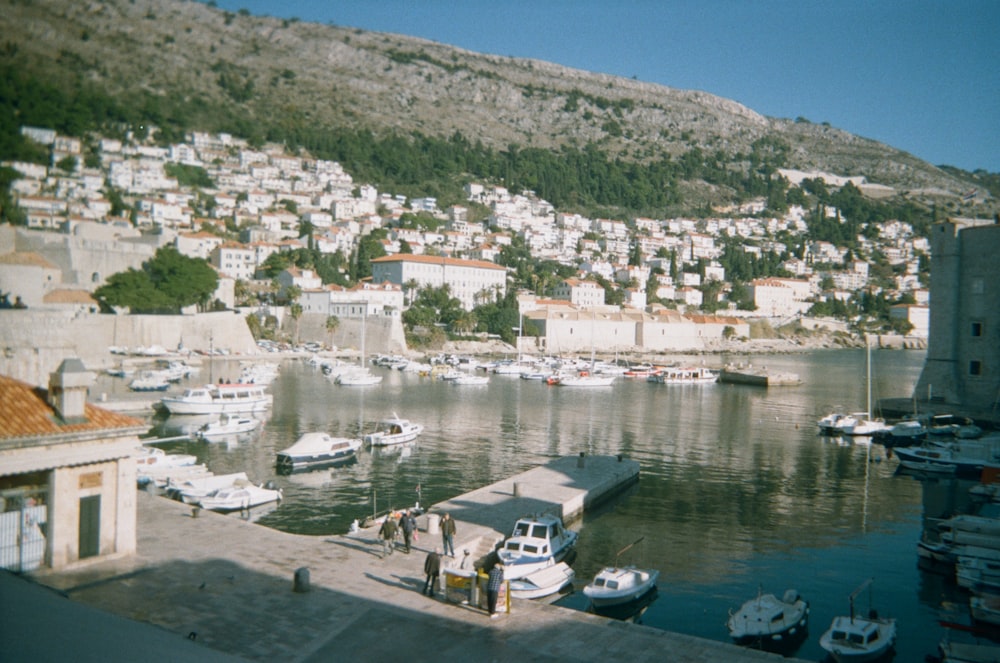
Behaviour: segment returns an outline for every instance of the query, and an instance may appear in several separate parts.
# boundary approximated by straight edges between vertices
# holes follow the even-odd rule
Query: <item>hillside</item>
[[[480,54],[416,38],[224,11],[196,2],[177,0],[114,0],[79,2],[68,0],[7,0],[0,22],[5,34],[0,62],[7,70],[76,94],[97,89],[116,101],[120,108],[108,111],[108,120],[150,119],[166,130],[222,130],[263,140],[339,127],[371,130],[375,135],[419,133],[444,139],[455,135],[497,150],[596,146],[607,154],[641,162],[683,155],[696,148],[725,160],[734,171],[750,168],[747,158],[756,142],[782,146],[783,167],[848,176],[861,175],[915,201],[956,214],[992,213],[991,209],[962,205],[962,194],[978,182],[970,173],[934,166],[889,146],[825,125],[765,117],[737,103],[704,92],[684,90],[567,68],[546,62]],[[688,202],[728,202],[730,195],[722,186],[691,180],[684,190]],[[38,108],[19,108],[9,123],[36,113]]]

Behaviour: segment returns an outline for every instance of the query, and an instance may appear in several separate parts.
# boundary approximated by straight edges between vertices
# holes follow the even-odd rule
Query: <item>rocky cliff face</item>
[[[448,136],[458,132],[470,140],[503,149],[510,145],[546,147],[596,145],[611,153],[638,160],[681,154],[694,147],[734,155],[747,153],[751,144],[764,136],[779,138],[790,146],[789,167],[860,176],[911,194],[934,191],[934,195],[957,196],[969,187],[954,176],[895,148],[827,126],[765,117],[735,102],[708,94],[572,69],[545,62],[480,54],[416,38],[222,11],[201,3],[178,0],[109,0],[79,3],[71,0],[35,0],[7,3],[0,19],[5,37],[4,59],[17,67],[65,85],[94,84],[123,99],[146,97],[161,100],[163,113],[185,113],[191,121],[210,129],[218,107],[239,113],[248,126],[264,121],[305,128],[344,126]]]

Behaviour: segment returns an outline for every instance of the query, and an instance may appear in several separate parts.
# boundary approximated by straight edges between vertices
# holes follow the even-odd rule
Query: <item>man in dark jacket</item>
[[[440,570],[440,564],[441,558],[440,549],[436,549],[427,555],[424,567],[426,578],[423,593],[432,597],[436,596],[437,589]]]
[[[396,520],[392,516],[390,512],[386,517],[380,529],[379,534],[383,541],[383,559],[387,554],[391,555],[394,551],[395,545],[394,541],[397,530]]]
[[[411,551],[411,542],[413,534],[416,528],[416,520],[411,514],[409,510],[407,510],[400,520],[400,527],[403,533],[405,549],[405,553],[409,554]]]
[[[491,618],[499,617],[499,613],[496,612],[497,603],[500,589],[503,583],[504,577],[504,566],[502,562],[498,561],[490,571],[488,575],[487,586],[487,598],[488,610]]]

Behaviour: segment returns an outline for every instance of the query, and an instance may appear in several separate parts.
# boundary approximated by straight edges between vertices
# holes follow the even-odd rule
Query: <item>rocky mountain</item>
[[[449,137],[456,133],[497,149],[596,145],[610,154],[637,161],[679,156],[696,147],[710,154],[719,153],[739,168],[754,143],[763,139],[787,146],[786,167],[849,176],[861,175],[912,199],[941,206],[950,213],[975,214],[961,198],[976,183],[973,174],[936,167],[893,147],[822,124],[766,117],[740,104],[710,94],[577,70],[541,61],[486,55],[411,37],[223,11],[201,2],[172,0],[7,0],[0,21],[4,33],[1,61],[13,70],[68,89],[98,89],[122,103],[138,105],[162,121],[205,130],[260,131],[270,127],[299,128],[348,127]],[[692,187],[710,190],[711,185],[693,182]]]

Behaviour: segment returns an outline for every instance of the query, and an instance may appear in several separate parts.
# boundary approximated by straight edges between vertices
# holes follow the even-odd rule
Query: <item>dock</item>
[[[174,635],[176,651],[158,637],[155,650],[143,649],[142,660],[217,660],[272,661],[384,660],[605,661],[609,655],[636,662],[669,660],[679,663],[782,661],[780,656],[531,601],[513,601],[511,612],[491,621],[480,608],[422,595],[425,554],[441,544],[434,516],[448,511],[456,520],[458,557],[470,545],[479,548],[511,527],[518,516],[546,511],[560,513],[568,522],[639,479],[639,463],[617,456],[574,456],[554,460],[510,478],[433,505],[422,518],[419,539],[410,555],[400,549],[384,558],[376,527],[343,535],[307,536],[284,533],[248,522],[235,515],[195,512],[187,505],[138,490],[137,554],[84,566],[74,571],[37,572],[28,586],[44,585],[67,597],[38,615],[24,615],[23,621],[37,629],[0,645],[0,654],[22,661],[35,650],[10,648],[44,646],[69,618],[69,608],[85,606],[107,614],[103,628],[89,630],[92,649],[120,636],[120,651],[134,651],[123,639],[138,639],[136,624]],[[76,631],[71,645],[75,660],[102,660],[88,655],[87,633]],[[206,655],[192,657],[193,645]],[[445,557],[445,566],[459,562]]]
[[[739,384],[764,387],[795,386],[803,383],[798,374],[787,372],[779,372],[770,370],[765,367],[759,367],[736,365],[738,366],[726,366],[720,372],[719,383]]]

